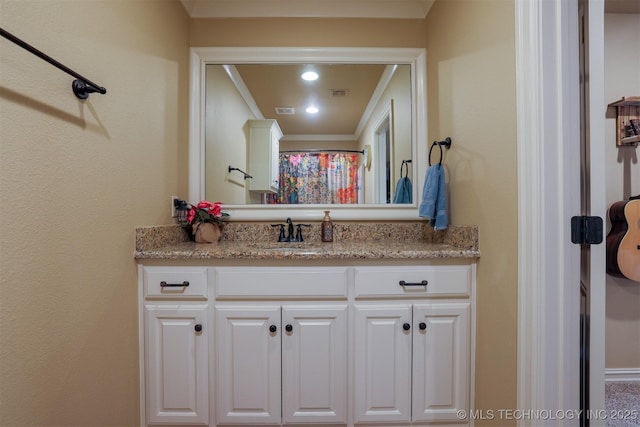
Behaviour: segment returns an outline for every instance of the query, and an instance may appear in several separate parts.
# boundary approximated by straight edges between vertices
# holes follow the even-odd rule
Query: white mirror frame
[[[412,148],[414,187],[414,203],[405,205],[392,204],[350,205],[225,205],[224,210],[229,213],[232,221],[281,221],[289,216],[295,220],[320,221],[323,215],[323,210],[330,209],[332,218],[336,220],[419,220],[418,211],[419,197],[422,193],[423,183],[421,178],[426,173],[428,148],[427,139],[426,72],[426,50],[421,48],[368,48],[336,47],[303,48],[275,47],[191,47],[190,52],[191,79],[190,85],[189,162],[189,201],[194,203],[205,198],[205,90],[205,68],[209,64],[286,63],[358,63],[407,64],[411,65],[412,87]]]

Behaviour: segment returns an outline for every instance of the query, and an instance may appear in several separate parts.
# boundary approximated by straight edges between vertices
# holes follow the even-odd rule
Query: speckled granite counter
[[[141,227],[136,229],[136,248],[134,257],[139,260],[157,259],[176,260],[229,260],[234,259],[253,260],[311,259],[326,260],[426,259],[443,258],[476,258],[480,256],[478,240],[478,228],[474,226],[451,226],[447,230],[436,232],[422,221],[390,223],[337,223],[334,227],[334,243],[324,243],[320,241],[320,224],[313,224],[305,233],[305,242],[299,243],[277,242],[277,232],[267,223],[230,223],[225,226],[222,240],[216,244],[199,244],[191,242],[185,230],[178,226]]]

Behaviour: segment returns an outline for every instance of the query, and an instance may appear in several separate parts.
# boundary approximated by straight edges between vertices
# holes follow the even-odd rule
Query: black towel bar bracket
[[[237,168],[230,166],[228,166],[228,172],[230,173],[233,171],[237,171],[243,174],[244,176],[244,180],[248,179],[252,179],[253,177],[245,172]]]
[[[0,27],[0,35],[49,63],[59,69],[76,78],[72,84],[72,90],[77,97],[82,100],[87,99],[90,93],[97,93],[106,94],[107,90],[76,72],[32,46]]]
[[[445,146],[445,148],[450,149],[452,142],[451,138],[450,137],[446,137],[445,140],[441,141],[434,141],[433,143],[434,145]]]

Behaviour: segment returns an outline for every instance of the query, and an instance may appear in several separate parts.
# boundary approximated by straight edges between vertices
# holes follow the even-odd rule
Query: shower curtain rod
[[[88,98],[89,94],[98,92],[102,94],[106,94],[107,90],[103,87],[96,84],[47,55],[24,41],[3,29],[4,28],[0,28],[0,35],[49,63],[59,69],[76,78],[72,84],[72,88],[75,95],[80,99],[84,99]]]
[[[363,154],[364,152],[363,150],[357,151],[359,150],[353,150],[331,149],[302,149],[300,150],[290,150],[280,151],[280,153],[320,153],[329,152],[334,153],[332,152],[351,153],[356,153]]]

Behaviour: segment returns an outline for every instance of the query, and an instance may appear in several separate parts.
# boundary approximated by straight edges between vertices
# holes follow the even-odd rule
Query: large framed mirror
[[[193,202],[203,199],[222,201],[233,220],[271,221],[291,217],[297,220],[320,220],[324,209],[330,209],[333,218],[339,220],[402,220],[418,218],[417,208],[426,166],[426,51],[418,48],[191,48],[191,70],[189,164],[189,199]],[[330,161],[339,170],[352,166],[348,197],[338,199],[334,196],[308,194],[288,192],[283,183],[290,179],[288,165],[326,164]],[[413,184],[412,197],[394,200],[397,180],[405,175]],[[322,110],[305,125],[296,119],[309,117],[302,109],[312,103]],[[318,72],[320,83],[298,81],[300,73],[310,70]],[[295,177],[301,189],[316,188],[299,177]],[[329,103],[344,107],[335,113]],[[284,89],[279,89],[278,80],[285,81]],[[299,93],[302,101],[292,98]]]

